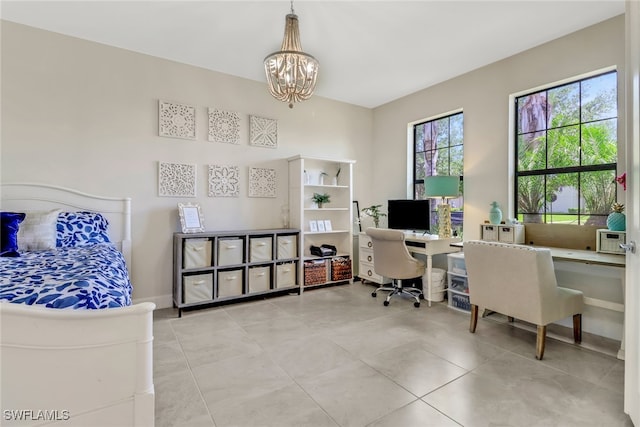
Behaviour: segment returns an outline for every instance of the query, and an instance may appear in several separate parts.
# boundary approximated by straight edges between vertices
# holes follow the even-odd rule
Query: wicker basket
[[[316,260],[312,261],[304,261],[304,285],[307,286],[321,284],[327,282],[327,262],[324,260]]]
[[[349,258],[340,258],[342,257],[332,259],[331,264],[331,280],[334,281],[347,280],[352,278],[352,274],[351,261]]]

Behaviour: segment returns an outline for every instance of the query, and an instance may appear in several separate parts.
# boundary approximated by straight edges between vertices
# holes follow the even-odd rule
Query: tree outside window
[[[516,98],[516,182],[517,218],[523,222],[584,224],[604,226],[611,206],[616,199],[616,187],[614,181],[617,163],[617,73],[614,71],[529,94]]]
[[[420,200],[425,199],[424,179],[429,176],[461,176],[459,192],[461,196],[456,199],[449,200],[452,209],[452,227],[456,234],[461,235],[463,220],[463,183],[462,179],[463,171],[463,112],[427,121],[414,125],[414,199]],[[438,200],[431,200],[431,233],[437,233],[438,229],[437,206]]]

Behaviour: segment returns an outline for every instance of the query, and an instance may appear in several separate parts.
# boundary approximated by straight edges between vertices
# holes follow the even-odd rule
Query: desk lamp
[[[441,198],[441,202],[438,206],[438,216],[439,232],[438,234],[440,238],[447,238],[451,237],[451,216],[450,207],[446,199],[459,197],[458,189],[460,180],[459,176],[430,176],[425,178],[425,198]]]

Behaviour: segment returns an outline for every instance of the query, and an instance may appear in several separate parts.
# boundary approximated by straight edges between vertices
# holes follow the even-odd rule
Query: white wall
[[[372,110],[316,97],[291,109],[270,97],[264,84],[2,21],[2,142],[1,181],[47,182],[101,195],[133,197],[133,265],[131,269],[135,299],[151,300],[166,307],[171,293],[172,259],[171,234],[178,230],[176,202],[201,202],[208,230],[280,227],[280,209],[287,201],[287,157],[297,154],[357,160],[354,170],[354,197],[363,207],[406,196],[407,156],[407,123],[462,108],[465,114],[465,238],[475,238],[493,200],[507,207],[509,196],[509,95],[521,91],[613,65],[618,67],[620,87],[624,86],[624,17],[620,16],[434,86]],[[198,164],[198,197],[194,199],[157,197],[157,161]],[[197,141],[158,137],[157,99],[197,106]],[[206,110],[208,106],[240,113],[242,118],[241,145],[207,142]],[[240,198],[207,198],[206,167],[209,163],[239,165],[243,181]],[[278,193],[275,199],[247,198],[247,169],[251,166],[265,166],[277,169]],[[248,146],[248,114],[277,119],[279,145],[276,150]]]
[[[3,182],[19,181],[44,182],[78,189],[92,194],[131,197],[133,201],[133,264],[130,268],[135,300],[151,300],[162,306],[171,305],[172,279],[172,233],[178,231],[177,202],[199,202],[202,206],[207,230],[224,230],[281,227],[281,206],[287,204],[288,192],[287,157],[298,154],[357,160],[354,177],[356,194],[367,192],[369,154],[372,138],[372,110],[317,97],[295,106],[293,110],[270,96],[265,84],[7,22],[2,20],[2,115],[1,178]],[[197,141],[158,137],[158,99],[196,106]],[[158,198],[158,161],[197,164],[197,198]],[[239,113],[241,118],[241,143],[237,145],[207,142],[207,110],[208,106]],[[242,181],[240,198],[212,198],[207,196],[207,168],[209,164],[236,165],[240,167]],[[249,114],[278,120],[278,149],[248,146]],[[248,198],[248,168],[253,166],[275,168],[277,176],[277,198]],[[256,58],[256,66],[261,67],[261,58]]]
[[[433,117],[453,110],[462,109],[464,113],[464,131],[465,239],[479,239],[479,224],[488,218],[489,204],[495,200],[504,208],[505,218],[514,216],[506,209],[512,196],[509,184],[513,181],[509,171],[510,132],[509,127],[509,95],[611,66],[618,66],[620,130],[624,128],[624,15],[614,18],[447,81],[374,109],[374,155],[372,167],[376,172],[373,176],[373,186],[378,189],[378,204],[390,197],[406,197],[407,124],[421,119]],[[624,164],[624,139],[621,131],[619,147],[620,164]]]

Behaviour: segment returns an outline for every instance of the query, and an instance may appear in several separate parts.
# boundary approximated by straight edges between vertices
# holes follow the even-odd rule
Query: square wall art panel
[[[277,120],[254,116],[250,116],[250,145],[269,148],[277,148]]]
[[[249,197],[269,197],[276,198],[276,173],[275,169],[261,168],[249,168]]]
[[[195,106],[186,105],[159,100],[159,136],[186,139],[196,139],[195,110]]]
[[[208,174],[209,186],[208,197],[239,197],[239,166],[209,165],[209,172]]]
[[[183,164],[159,162],[159,196],[170,197],[196,197],[196,164]]]
[[[239,144],[240,140],[240,118],[238,114],[234,112],[225,111],[209,108],[208,111],[209,120],[208,141],[236,144]]]

